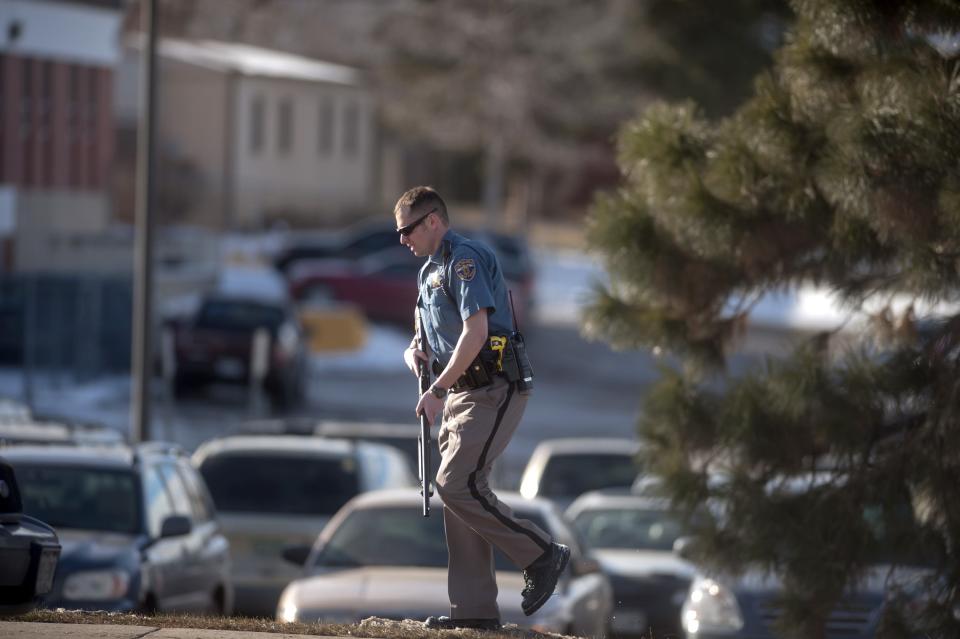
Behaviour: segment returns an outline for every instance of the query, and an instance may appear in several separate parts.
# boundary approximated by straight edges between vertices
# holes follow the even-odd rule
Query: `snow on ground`
[[[362,371],[372,373],[403,371],[407,369],[402,358],[403,351],[410,345],[411,335],[397,328],[369,323],[367,330],[367,335],[364,345],[356,351],[342,352],[316,353],[311,356],[310,365],[312,373],[329,372]]]

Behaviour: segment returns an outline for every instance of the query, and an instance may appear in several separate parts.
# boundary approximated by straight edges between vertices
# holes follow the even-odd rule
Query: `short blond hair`
[[[400,197],[395,206],[394,213],[397,216],[404,207],[414,214],[422,215],[433,209],[444,222],[449,224],[449,219],[447,209],[445,203],[436,190],[428,186],[418,186],[408,190]]]

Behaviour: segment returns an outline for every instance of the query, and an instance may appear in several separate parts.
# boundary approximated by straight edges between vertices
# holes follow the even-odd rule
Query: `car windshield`
[[[683,534],[683,528],[679,521],[667,511],[655,509],[623,508],[615,508],[583,511],[572,522],[592,548],[600,548],[663,550],[672,550],[674,541]]]
[[[447,568],[448,560],[442,517],[434,516],[425,519],[417,508],[369,508],[355,510],[338,526],[318,557],[317,564],[327,567],[395,566]],[[539,512],[519,509],[514,510],[518,518],[528,520],[544,530],[551,530]],[[505,555],[495,548],[495,564],[498,571],[520,571]]]
[[[127,471],[96,468],[38,465],[17,462],[14,466],[22,497],[24,512],[41,520],[56,528],[90,530],[131,534],[137,534],[141,531],[140,499],[134,474]]]
[[[264,327],[273,331],[284,321],[283,309],[250,302],[215,300],[204,303],[197,317],[196,325],[201,328],[223,330],[252,331],[260,327]]]
[[[248,512],[324,516],[332,515],[359,491],[359,483],[356,462],[353,457],[324,458],[315,456],[273,455],[256,453],[239,454],[209,456],[203,463],[200,470],[213,497],[217,510],[225,512]]]
[[[618,487],[630,487],[638,475],[638,468],[631,456],[620,454],[610,454],[594,453],[584,454],[556,455],[550,459],[543,473],[538,494],[547,497],[571,496],[594,490]]]

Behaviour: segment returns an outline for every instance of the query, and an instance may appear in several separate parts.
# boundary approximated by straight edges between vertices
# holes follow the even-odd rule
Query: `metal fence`
[[[34,274],[0,274],[0,366],[51,372],[69,376],[76,381],[85,381],[101,375],[128,371],[130,366],[132,289],[132,280],[128,277],[116,277],[92,275]]]

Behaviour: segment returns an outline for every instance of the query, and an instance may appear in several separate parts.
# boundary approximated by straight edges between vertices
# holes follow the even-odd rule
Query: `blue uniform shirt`
[[[441,365],[446,366],[462,333],[464,321],[482,308],[488,308],[488,330],[490,335],[508,335],[514,331],[506,284],[498,261],[493,251],[483,243],[468,239],[448,229],[437,252],[428,258],[418,275],[421,311],[428,343]]]

